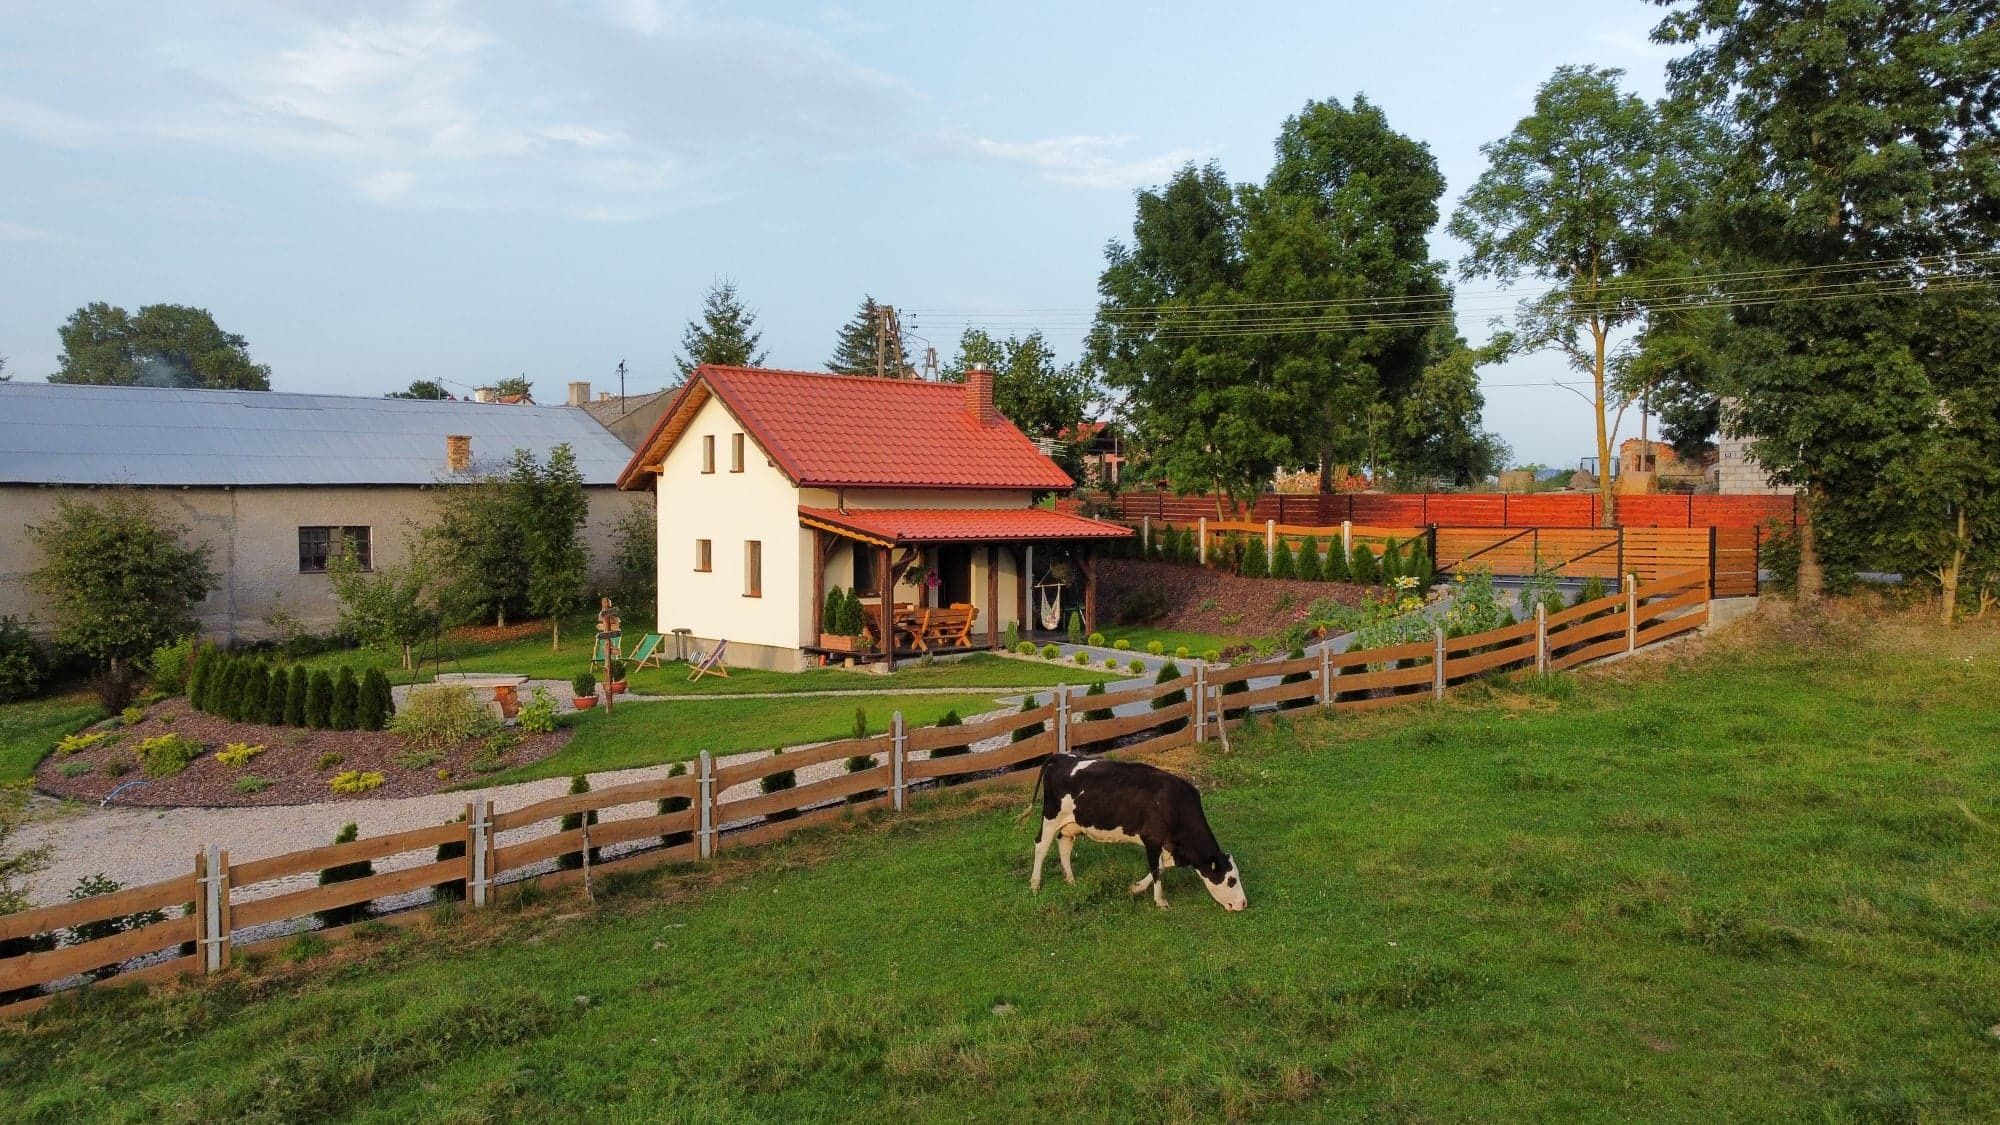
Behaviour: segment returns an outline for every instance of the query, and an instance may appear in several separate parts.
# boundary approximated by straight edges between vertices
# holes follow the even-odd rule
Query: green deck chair
[[[664,639],[662,635],[654,633],[644,635],[626,658],[633,668],[652,667],[662,667],[662,660],[660,649]]]

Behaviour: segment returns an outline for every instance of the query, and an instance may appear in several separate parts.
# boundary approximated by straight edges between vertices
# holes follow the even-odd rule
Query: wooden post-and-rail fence
[[[1039,707],[958,726],[908,728],[898,712],[889,731],[723,764],[704,751],[690,773],[547,799],[502,812],[483,794],[466,804],[463,820],[241,862],[214,846],[194,854],[188,874],[139,887],[0,916],[0,1000],[0,1016],[24,1014],[96,973],[137,962],[118,982],[226,971],[235,953],[290,940],[315,913],[416,894],[432,887],[477,909],[491,906],[502,884],[560,885],[605,872],[711,858],[876,809],[901,813],[914,786],[956,779],[962,788],[1025,785],[1039,760],[1057,751],[1138,755],[1222,736],[1253,709],[1294,708],[1333,713],[1391,707],[1439,698],[1467,679],[1510,670],[1556,671],[1621,654],[1700,628],[1708,622],[1708,570],[1693,568],[1651,582],[1629,575],[1624,589],[1603,598],[1482,633],[1341,653],[1322,651],[1297,660],[1224,666],[1196,662],[1178,679],[1088,698],[1086,711],[1060,687]],[[766,794],[752,784],[769,775],[862,756],[874,762],[869,768]],[[418,863],[356,879],[294,889],[288,883],[337,865],[414,855]],[[563,816],[636,807],[639,814],[566,830],[546,831]],[[623,848],[625,853],[574,870],[549,870],[559,856]],[[73,940],[78,927],[122,922],[123,931],[90,940]],[[421,909],[376,918],[376,924],[404,925],[427,916]],[[993,747],[940,757],[932,752],[992,741]],[[341,938],[362,922],[316,932]],[[1014,733],[1040,728],[1017,742]]]

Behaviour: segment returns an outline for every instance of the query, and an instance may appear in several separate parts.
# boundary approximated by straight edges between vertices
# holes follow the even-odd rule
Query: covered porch
[[[1030,633],[1042,617],[1055,616],[1054,629],[1071,613],[1081,614],[1087,629],[1096,627],[1096,545],[1132,535],[1129,528],[1042,508],[827,509],[800,507],[800,525],[811,533],[812,603],[815,623],[801,647],[808,655],[885,662],[891,671],[899,659],[999,648],[1009,624]],[[817,629],[817,616],[830,588],[854,589],[864,609],[870,652],[851,651]]]

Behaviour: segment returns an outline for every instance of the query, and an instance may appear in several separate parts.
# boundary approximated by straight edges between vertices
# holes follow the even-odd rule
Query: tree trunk
[[[1801,604],[1815,604],[1820,600],[1824,584],[1823,571],[1817,555],[1813,523],[1813,501],[1818,497],[1819,485],[1808,485],[1805,517],[1796,530],[1799,558],[1796,597]]]
[[[1956,522],[1956,532],[1947,562],[1940,569],[1939,574],[1941,590],[1941,619],[1943,624],[1948,626],[1954,623],[1957,598],[1966,550],[1967,518],[1965,507],[1960,505]]]
[[[551,629],[552,651],[559,651],[560,646],[559,637],[559,617],[555,615],[551,615]]]
[[[1595,316],[1588,321],[1594,344],[1593,395],[1598,463],[1598,488],[1603,526],[1616,526],[1610,438],[1607,420],[1606,382],[1608,326]]]

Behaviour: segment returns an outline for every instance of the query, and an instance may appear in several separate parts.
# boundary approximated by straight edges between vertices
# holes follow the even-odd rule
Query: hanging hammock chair
[[[1060,627],[1062,619],[1060,595],[1063,589],[1062,583],[1045,583],[1035,587],[1040,595],[1038,606],[1038,621],[1043,630],[1054,630]]]

